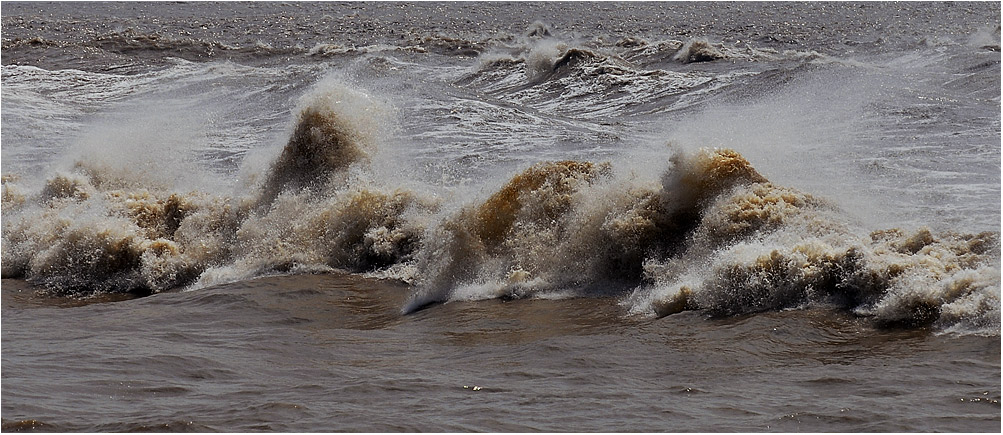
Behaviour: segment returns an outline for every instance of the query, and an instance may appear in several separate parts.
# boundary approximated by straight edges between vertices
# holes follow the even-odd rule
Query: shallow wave
[[[712,315],[730,315],[813,306],[829,306],[874,319],[879,326],[935,327],[940,330],[999,333],[999,233],[961,234],[902,229],[868,232],[853,224],[839,208],[822,198],[771,183],[735,150],[706,148],[695,152],[666,151],[667,163],[660,176],[649,180],[610,163],[579,161],[539,162],[520,173],[485,198],[455,196],[447,203],[435,192],[416,191],[378,177],[371,156],[379,150],[386,108],[365,94],[327,82],[302,99],[287,143],[265,172],[250,178],[246,194],[229,195],[203,191],[177,192],[154,182],[143,172],[105,162],[82,161],[48,178],[37,190],[13,176],[3,177],[3,278],[22,277],[60,295],[85,295],[101,292],[153,293],[180,287],[200,287],[277,273],[313,273],[338,269],[410,282],[415,292],[402,311],[412,312],[434,303],[495,298],[557,298],[619,295],[629,313],[659,317],[687,310],[701,310]]]

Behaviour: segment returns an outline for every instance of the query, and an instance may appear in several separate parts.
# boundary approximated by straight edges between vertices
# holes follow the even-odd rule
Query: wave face
[[[401,311],[411,313],[433,304],[488,299],[614,297],[629,315],[658,317],[694,310],[714,317],[821,307],[871,319],[878,326],[999,335],[1000,324],[999,139],[999,26],[959,18],[927,35],[875,34],[867,11],[838,7],[859,27],[792,29],[773,22],[761,29],[744,28],[716,6],[680,4],[678,14],[637,17],[635,29],[600,34],[565,15],[525,26],[484,21],[482,30],[458,29],[454,24],[410,28],[375,16],[357,29],[369,6],[353,17],[326,3],[300,27],[258,35],[214,34],[210,26],[172,33],[138,19],[126,28],[99,28],[68,38],[74,21],[60,18],[28,28],[4,16],[4,53],[3,277],[26,279],[55,294],[85,297],[105,293],[151,294],[176,289],[192,290],[266,275],[342,271],[407,282],[413,292]],[[728,38],[712,39],[691,27],[689,10],[729,28]],[[819,23],[831,23],[828,9],[791,5]],[[416,6],[412,14],[431,23],[446,19],[435,7]],[[980,5],[943,14],[970,17],[977,9],[998,17],[998,8]],[[333,38],[308,29],[333,28],[330,22],[352,22]],[[665,29],[662,19],[678,24],[676,34],[644,29]],[[508,17],[502,5],[476,6]],[[912,28],[895,16],[887,25]],[[94,16],[112,12],[93,4]]]

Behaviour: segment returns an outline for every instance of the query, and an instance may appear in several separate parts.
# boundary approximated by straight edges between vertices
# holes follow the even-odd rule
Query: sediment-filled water
[[[3,3],[2,14],[2,409],[4,430],[103,431],[1000,431],[1000,12],[999,3]]]

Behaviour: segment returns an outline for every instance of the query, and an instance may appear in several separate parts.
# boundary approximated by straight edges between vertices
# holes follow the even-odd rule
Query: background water
[[[1000,9],[998,3],[569,3],[192,3],[2,3],[3,330],[3,430],[390,431],[1000,431],[999,251],[1000,211]],[[726,156],[702,148],[733,148],[750,163],[724,175],[714,169]],[[609,169],[556,169],[534,163],[567,160],[609,162]],[[511,226],[490,227],[483,216],[506,216],[508,186],[518,194]]]

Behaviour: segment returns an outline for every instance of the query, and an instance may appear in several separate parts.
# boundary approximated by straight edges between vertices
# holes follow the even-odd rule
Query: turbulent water
[[[2,14],[2,122],[3,429],[75,431],[164,430],[209,431],[1000,431],[1000,5],[996,3],[419,3],[3,3]]]

